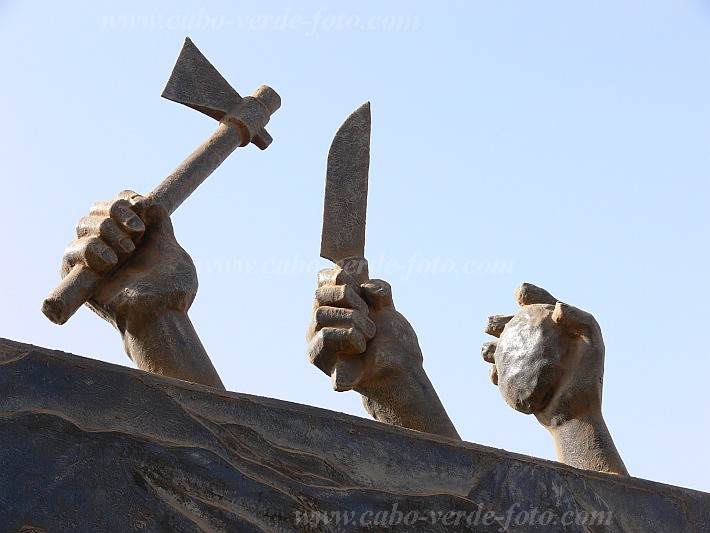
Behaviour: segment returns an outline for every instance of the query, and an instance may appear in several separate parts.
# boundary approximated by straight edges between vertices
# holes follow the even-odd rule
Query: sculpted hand
[[[77,225],[77,239],[66,248],[62,263],[62,276],[66,275],[76,263],[80,263],[102,275],[104,279],[89,304],[92,309],[122,332],[152,319],[167,310],[187,312],[196,294],[197,280],[195,268],[189,256],[176,241],[168,214],[161,205],[132,191],[122,191],[115,200],[98,202],[92,205],[88,216],[80,219]]]
[[[102,281],[88,305],[93,311],[116,327],[122,335],[126,352],[139,368],[156,373],[222,388],[222,384],[187,316],[187,312],[195,297],[198,283],[195,267],[190,257],[176,241],[170,219],[162,205],[132,191],[122,191],[115,200],[95,203],[90,210],[89,216],[80,219],[77,225],[77,239],[66,248],[62,263],[62,276],[66,276],[75,264],[82,264],[103,277]]]
[[[422,357],[416,335],[407,320],[394,309],[390,284],[381,280],[372,280],[361,286],[344,270],[336,266],[319,272],[314,308],[307,335],[309,344],[307,352],[312,363],[331,377],[334,390],[341,391],[379,388],[395,375],[404,372],[412,366],[422,366]]]
[[[494,365],[490,371],[491,380],[497,384],[504,399],[513,408],[526,414],[534,414],[540,423],[552,433],[561,461],[581,468],[627,474],[602,417],[601,407],[605,350],[601,330],[597,322],[591,314],[559,301],[545,290],[530,284],[523,284],[515,293],[521,309],[515,316],[490,316],[485,331],[501,340],[484,344],[482,351],[483,359]]]
[[[308,347],[307,353],[311,362],[329,376],[335,391],[355,390],[362,395],[364,406],[375,419],[396,425],[457,438],[459,438],[423,368],[423,359],[416,334],[406,318],[395,309],[390,284],[381,280],[372,280],[360,285],[344,270],[337,266],[319,272],[314,308],[307,334]]]

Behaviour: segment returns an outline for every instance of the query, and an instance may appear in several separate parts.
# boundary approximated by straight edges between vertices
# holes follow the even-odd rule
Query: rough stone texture
[[[311,321],[306,336],[308,343],[307,353],[312,363],[329,376],[334,390],[340,392],[354,390],[361,394],[364,407],[376,420],[398,426],[454,438],[459,437],[422,365],[423,357],[414,329],[404,316],[395,309],[390,284],[382,280],[370,279],[368,263],[364,256],[370,150],[371,118],[370,103],[366,102],[346,119],[335,134],[328,153],[320,256],[335,262],[335,267],[320,271]]]
[[[516,291],[516,298],[522,309],[514,316],[497,315],[489,318],[484,330],[501,340],[483,344],[482,358],[491,364],[489,375],[508,405],[524,414],[532,414],[552,434],[559,461],[574,467],[623,475],[629,475],[602,415],[602,397],[605,349],[601,328],[595,318],[589,313],[558,300],[544,289],[524,282]]]
[[[172,214],[192,193],[200,184],[216,170],[237,147],[252,143],[264,151],[273,140],[264,128],[271,116],[281,105],[280,96],[270,87],[263,85],[250,96],[243,98],[233,89],[190,40],[186,37],[185,42],[162,96],[200,111],[221,122],[214,133],[205,141],[147,196],[163,206],[168,214]],[[78,261],[69,272],[63,273],[63,279],[42,303],[42,311],[53,323],[64,324],[97,290],[105,272],[96,272],[87,261]],[[121,235],[137,245],[141,235]],[[124,256],[119,253],[119,263],[123,263],[135,246]],[[106,244],[113,243],[108,238]]]
[[[638,479],[591,472],[473,444],[459,442],[307,406],[218,390],[8,340],[0,340],[1,439],[0,454],[0,530],[5,531],[358,531],[389,530],[434,531],[498,531],[502,524],[446,526],[427,517],[429,512],[493,510],[501,516],[514,504],[552,511],[558,518],[566,512],[612,511],[610,525],[592,527],[551,525],[546,528],[510,523],[507,531],[708,531],[710,527],[710,494]],[[356,523],[322,525],[295,524],[298,511],[354,511]],[[374,526],[357,522],[394,506],[406,514],[417,510],[424,519],[413,525]]]
[[[390,284],[382,280],[369,280],[361,284],[338,263],[332,268],[319,272],[313,312],[306,336],[308,342],[307,353],[311,362],[330,377],[334,391],[354,390],[361,394],[364,407],[376,420],[393,425],[446,437],[460,439],[458,434],[423,367],[423,356],[416,333],[410,323],[395,307]],[[363,258],[365,270],[367,276],[367,262]]]
[[[370,103],[366,102],[351,114],[340,127],[334,137],[328,154],[320,256],[337,263],[345,258],[356,257],[363,258],[364,254],[370,151],[371,120]]]

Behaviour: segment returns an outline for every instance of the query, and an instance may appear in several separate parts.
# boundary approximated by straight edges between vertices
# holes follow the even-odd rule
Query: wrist
[[[126,353],[139,369],[162,375],[225,389],[202,344],[186,312],[167,309],[153,316],[148,320],[127,321],[125,329],[121,332]]]
[[[560,462],[582,469],[613,473],[623,475],[629,474],[617,450],[601,412],[595,412],[551,424],[546,426],[552,435]]]
[[[391,374],[377,386],[357,389],[362,397],[363,405],[370,415],[380,422],[457,439],[461,439],[448,416],[435,390],[421,364],[417,364]]]

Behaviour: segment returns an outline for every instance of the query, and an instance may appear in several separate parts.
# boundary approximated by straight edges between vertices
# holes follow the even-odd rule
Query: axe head
[[[217,120],[222,120],[226,114],[241,102],[242,98],[219,73],[216,69],[205,57],[187,36],[183,47],[161,96],[169,100],[174,101],[195,109]]]
[[[221,121],[237,108],[243,99],[220,74],[187,36],[169,79],[161,95],[166,99],[180,103],[197,110],[217,120]],[[267,87],[257,89],[257,94],[271,114],[280,106],[280,99],[274,91]],[[250,140],[261,149],[267,148],[271,141],[271,136],[263,129]]]

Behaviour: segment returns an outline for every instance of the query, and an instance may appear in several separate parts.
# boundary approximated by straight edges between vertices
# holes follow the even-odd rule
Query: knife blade
[[[364,258],[365,235],[370,151],[371,118],[370,103],[366,102],[351,114],[340,127],[333,139],[328,153],[320,256],[337,263],[350,258]]]

